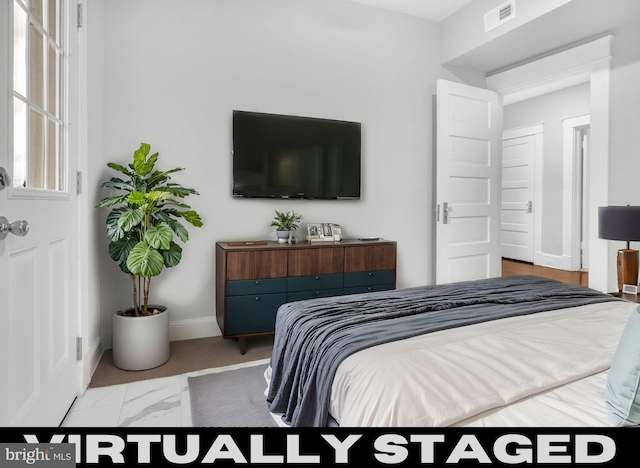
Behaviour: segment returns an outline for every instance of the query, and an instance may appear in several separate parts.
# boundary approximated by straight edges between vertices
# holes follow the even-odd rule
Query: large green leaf
[[[170,193],[173,195],[183,198],[189,195],[198,195],[198,193],[195,189],[187,188],[183,187],[178,184],[168,184],[162,187],[158,187],[156,190],[165,191]]]
[[[165,172],[160,171],[156,170],[148,177],[147,182],[150,190],[151,189],[155,188],[157,185],[167,181],[170,177],[170,174],[184,170],[184,168],[178,167]]]
[[[189,236],[188,232],[184,226],[179,222],[174,220],[172,220],[169,224],[173,230],[174,232],[182,242],[187,242],[189,238]]]
[[[177,216],[175,210],[165,210],[161,211],[158,211],[153,214],[153,217],[158,220],[167,223],[182,242],[187,242],[189,238],[188,232],[184,226],[178,221],[172,218],[170,215]]]
[[[164,261],[164,265],[169,268],[173,267],[179,264],[181,260],[182,254],[182,249],[177,243],[171,242],[169,250],[161,250],[160,253],[162,254]]]
[[[188,209],[192,207],[188,205],[177,201],[178,200],[173,199],[169,199],[166,201],[166,205],[173,205],[178,207]]]
[[[131,273],[131,272],[127,266],[126,260],[122,260],[124,261],[119,262],[119,266],[122,272],[123,272],[130,275]]]
[[[157,250],[153,248],[145,241],[141,241],[132,249],[127,260],[127,266],[132,273],[144,277],[150,277],[159,275],[162,271],[164,266],[164,258]]]
[[[138,206],[140,206],[147,202],[146,201],[145,194],[139,191],[134,191],[129,194],[129,195],[127,199],[130,204]]]
[[[124,234],[124,230],[120,227],[118,222],[123,212],[126,211],[126,208],[122,207],[112,209],[106,218],[107,230],[107,234],[108,238],[112,241],[117,241],[122,238]]]
[[[110,256],[113,260],[117,262],[126,261],[130,252],[133,248],[138,242],[135,236],[129,235],[123,238],[122,238],[115,242],[111,242],[108,247],[108,251]]]
[[[110,207],[120,203],[124,203],[129,195],[119,195],[121,196],[108,197],[99,202],[96,206],[96,207],[101,208],[106,207]]]
[[[123,173],[129,176],[133,175],[132,174],[131,171],[130,171],[124,167],[115,163],[114,163],[111,162],[106,165],[110,168]]]
[[[134,209],[128,209],[123,213],[118,221],[118,226],[126,232],[131,230],[134,227],[141,223],[144,218],[144,212],[139,208]]]
[[[171,242],[173,238],[173,231],[167,223],[162,222],[150,227],[145,234],[145,239],[149,245],[153,248],[158,249],[169,249]]]
[[[155,190],[153,190],[145,195],[145,196],[149,201],[154,202],[168,200],[171,196],[171,194],[166,192]]]
[[[199,214],[194,211],[178,211],[177,214],[196,227],[201,227],[203,224]]]
[[[120,190],[131,191],[135,188],[128,182],[126,182],[119,178],[114,177],[109,180],[102,183],[102,187],[107,188],[112,188]]]
[[[150,145],[142,143],[139,149],[134,153],[133,162],[133,167],[136,173],[140,176],[145,176],[151,173],[158,158],[158,153],[153,154],[147,158],[150,150]]]

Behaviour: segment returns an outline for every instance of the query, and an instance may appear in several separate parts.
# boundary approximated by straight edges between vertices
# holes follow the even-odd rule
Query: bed
[[[612,363],[637,305],[591,289],[533,276],[516,276],[289,303],[280,307],[277,315],[273,354],[265,375],[268,384],[265,393],[269,409],[282,426],[403,427],[493,426],[599,426],[626,425],[613,418],[609,400],[605,398]]]

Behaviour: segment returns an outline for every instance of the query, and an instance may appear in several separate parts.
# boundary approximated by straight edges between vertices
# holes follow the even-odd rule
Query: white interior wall
[[[268,225],[273,208],[298,210],[310,221],[342,222],[347,235],[378,235],[399,241],[399,286],[431,283],[432,207],[432,101],[437,77],[455,79],[439,67],[438,27],[431,22],[335,1],[305,2],[304,7],[285,0],[271,1],[268,8],[255,0],[207,2],[203,0],[188,3],[165,1],[92,0],[88,8],[90,70],[89,75],[89,163],[86,187],[96,202],[103,194],[96,186],[109,174],[104,165],[110,160],[126,160],[140,140],[148,140],[161,154],[164,167],[180,164],[188,167],[180,181],[198,188],[203,195],[192,204],[202,213],[207,226],[193,233],[182,264],[156,282],[157,300],[181,305],[173,320],[198,320],[213,316],[213,246],[216,240],[271,237]],[[342,205],[328,202],[231,200],[230,194],[230,109],[239,108],[363,120],[364,137],[363,200]],[[611,75],[609,198],[612,204],[640,203],[640,192],[634,179],[640,168],[640,158],[636,158],[635,132],[640,126],[640,94],[632,92],[640,80],[640,24],[637,20],[616,30]],[[129,283],[106,254],[105,233],[98,231],[99,254],[92,255],[91,285],[100,285],[100,291],[92,291],[97,309],[89,310],[91,324],[102,321],[103,346],[110,347],[110,318],[113,311],[128,306]],[[87,218],[101,227],[105,215],[91,208]],[[610,259],[613,265],[616,245],[612,245]]]
[[[638,146],[638,131],[640,127],[640,95],[637,91],[640,75],[640,20],[636,20],[616,30],[613,45],[613,58],[610,82],[611,94],[610,129],[610,138],[609,205],[640,205],[640,186],[637,181],[640,173],[640,158]],[[624,248],[625,242],[608,241],[610,245],[610,287],[617,285],[615,262],[617,248]],[[640,243],[633,242],[631,248],[640,249]]]
[[[187,167],[174,179],[201,192],[189,202],[203,216],[204,228],[190,230],[190,240],[185,246],[182,263],[152,281],[152,301],[168,305],[175,323],[213,324],[215,291],[214,247],[217,240],[276,239],[270,224],[274,210],[294,209],[303,215],[305,222],[334,222],[342,225],[346,237],[377,236],[398,241],[398,287],[407,287],[431,283],[431,196],[432,101],[436,79],[453,77],[439,66],[439,26],[429,21],[337,0],[270,0],[230,0],[177,2],[173,0],[110,0],[104,3],[104,103],[102,147],[91,154],[91,172],[101,181],[112,173],[105,166],[108,161],[127,163],[140,142],[150,142],[153,151],[160,151],[160,168]],[[361,121],[363,130],[362,199],[358,201],[325,201],[232,199],[231,194],[231,110],[248,110]],[[100,259],[102,336],[104,347],[110,347],[111,314],[130,305],[130,282],[106,254],[106,237],[103,233]],[[101,226],[107,210],[99,215]],[[96,201],[106,193],[98,190]]]

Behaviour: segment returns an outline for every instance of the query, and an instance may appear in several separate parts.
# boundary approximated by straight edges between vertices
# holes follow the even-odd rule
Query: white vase
[[[289,239],[290,234],[290,230],[278,230],[276,231],[277,235],[278,243],[287,243]]]
[[[139,317],[123,315],[132,309],[117,312],[113,316],[112,352],[114,365],[120,369],[136,371],[150,369],[161,365],[168,361],[170,354],[169,325],[169,312],[165,306],[149,306],[149,310],[159,309],[160,314]]]

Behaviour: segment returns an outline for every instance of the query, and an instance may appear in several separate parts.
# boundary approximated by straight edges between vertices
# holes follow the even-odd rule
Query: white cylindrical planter
[[[278,243],[287,243],[289,239],[290,234],[291,230],[276,230]]]
[[[165,306],[149,306],[149,310],[158,309],[161,313],[154,315],[136,317],[123,315],[126,311],[120,311],[113,315],[113,328],[112,347],[113,361],[115,366],[121,369],[134,371],[150,369],[161,365],[168,361],[170,354],[169,325],[169,312]]]

